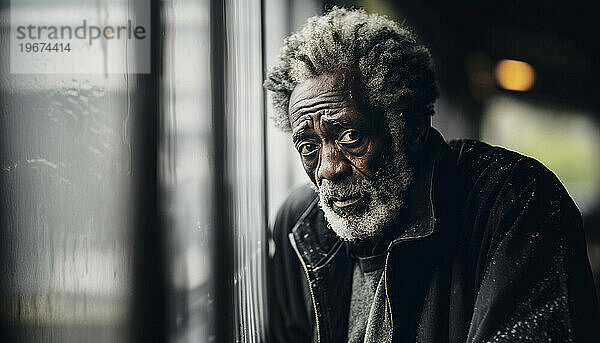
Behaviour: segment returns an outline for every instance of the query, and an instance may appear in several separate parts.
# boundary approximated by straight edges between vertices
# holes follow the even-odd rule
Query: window
[[[3,43],[0,88],[2,92],[1,209],[0,251],[2,274],[0,282],[2,341],[111,342],[146,341],[190,342],[227,341],[263,341],[266,335],[264,268],[267,244],[263,93],[262,88],[261,1],[102,1],[91,3],[67,0],[58,2],[32,1],[18,3],[38,25],[69,25],[81,15],[86,25],[107,26],[116,18],[135,21],[150,7],[151,74],[133,73],[131,68],[146,58],[146,51],[127,52],[127,46],[114,48],[124,59],[109,59],[113,46],[104,40],[103,66],[113,63],[131,72],[113,74],[95,64],[98,54],[91,60],[77,60],[88,67],[89,73],[41,73],[45,66],[42,58],[33,62],[35,74],[11,74],[9,52]],[[4,4],[1,11],[2,41],[10,40],[11,7]]]

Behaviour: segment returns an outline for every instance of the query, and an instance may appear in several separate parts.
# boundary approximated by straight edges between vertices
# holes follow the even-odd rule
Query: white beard
[[[326,219],[333,231],[342,239],[346,241],[353,241],[375,236],[383,232],[385,228],[391,226],[396,220],[398,214],[404,203],[405,194],[412,178],[412,168],[402,143],[403,121],[397,120],[389,124],[393,142],[392,160],[385,161],[383,166],[376,172],[373,180],[369,180],[362,176],[355,176],[338,183],[324,179],[317,190],[320,199],[319,203],[324,213]],[[369,199],[365,210],[358,214],[350,213],[339,214],[334,208],[332,201],[334,197],[357,195],[368,195]]]

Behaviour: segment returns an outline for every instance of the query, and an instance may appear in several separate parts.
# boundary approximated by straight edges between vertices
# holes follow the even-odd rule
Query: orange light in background
[[[525,62],[514,60],[504,59],[497,64],[495,70],[495,76],[498,83],[504,89],[516,91],[526,91],[532,88],[535,81],[535,73],[531,65]]]

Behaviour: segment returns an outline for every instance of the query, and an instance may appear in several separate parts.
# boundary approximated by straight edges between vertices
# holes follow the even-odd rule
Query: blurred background
[[[0,342],[231,342],[266,342],[265,259],[269,252],[268,232],[278,208],[292,189],[308,181],[287,135],[272,127],[269,96],[261,89],[265,71],[274,64],[284,37],[301,26],[307,18],[336,6],[361,7],[407,24],[432,51],[441,91],[432,125],[447,139],[474,138],[514,150],[540,160],[559,177],[583,214],[589,254],[597,286],[600,290],[600,99],[596,96],[600,53],[596,36],[598,25],[593,4],[581,0],[559,3],[536,1],[433,1],[209,0],[60,0],[12,0],[36,17],[61,24],[72,19],[71,14],[85,4],[98,14],[87,20],[106,24],[118,14],[134,21],[141,6],[151,5],[151,74],[110,74],[105,70],[87,74],[11,74],[9,66],[10,0],[0,0],[0,174]],[[122,12],[111,13],[109,4],[122,3]]]

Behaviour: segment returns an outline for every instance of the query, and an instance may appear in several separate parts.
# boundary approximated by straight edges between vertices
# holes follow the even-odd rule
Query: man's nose
[[[322,146],[321,151],[321,160],[316,173],[316,177],[317,185],[320,185],[323,179],[327,179],[331,181],[339,180],[352,174],[352,168],[345,156],[336,148],[334,144],[327,144]]]

